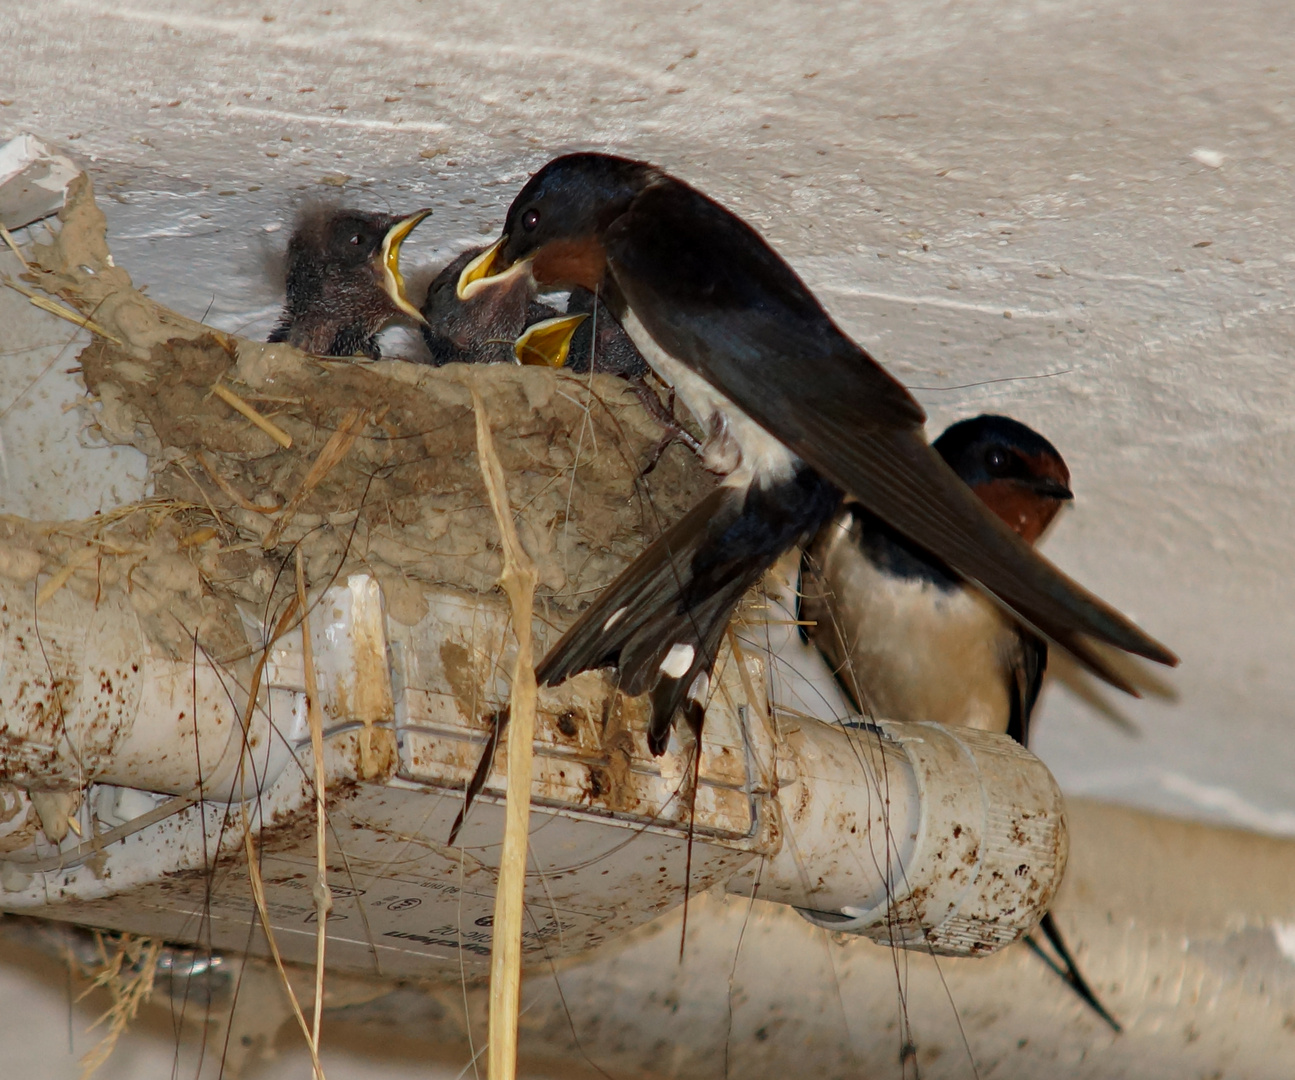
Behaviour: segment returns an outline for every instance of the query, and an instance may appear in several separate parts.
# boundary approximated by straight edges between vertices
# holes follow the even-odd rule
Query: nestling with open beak
[[[459,283],[468,267],[479,260],[488,249],[479,247],[463,252],[435,277],[421,311],[426,321],[422,333],[436,365],[454,362],[485,363],[514,362],[563,368],[574,373],[598,372],[639,379],[649,371],[646,363],[605,306],[584,288],[571,288],[566,314],[536,299],[534,281],[526,275],[516,275],[493,284],[459,291]]]
[[[404,315],[422,324],[423,316],[407,299],[398,261],[401,243],[431,211],[426,209],[402,216],[317,205],[301,213],[287,247],[286,302],[281,321],[268,338],[269,342],[286,342],[316,356],[381,358],[376,336],[392,319]]]
[[[478,247],[465,251],[446,266],[433,280],[421,309],[424,320],[421,331],[435,366],[452,363],[518,363],[517,344],[527,326],[554,317],[557,312],[535,301],[533,283],[520,276],[500,288],[479,290],[471,299],[461,300],[456,293],[459,278],[465,267],[486,249]],[[570,326],[572,333],[581,319]]]
[[[1053,567],[979,501],[923,437],[924,412],[906,390],[838,328],[796,274],[748,224],[690,186],[645,162],[586,152],[555,159],[533,176],[510,206],[501,240],[462,272],[459,295],[529,275],[541,288],[580,285],[602,298],[656,374],[673,387],[706,431],[706,463],[725,477],[720,487],[648,549],[593,602],[536,669],[540,684],[554,685],[583,670],[614,666],[625,694],[651,693],[650,747],[663,752],[673,718],[680,710],[699,736],[711,673],[725,626],[741,597],[784,552],[808,539],[834,515],[846,491],[882,520],[1105,677],[1110,677],[1091,639],[1171,665],[1177,657],[1114,610]]]
[[[627,378],[632,392],[668,434],[653,454],[652,463],[670,440],[677,439],[696,452],[699,448],[695,439],[677,424],[669,408],[646,382],[649,367],[622,328],[592,292],[578,286],[570,289],[566,314],[535,299],[535,282],[527,275],[515,275],[460,290],[461,279],[472,274],[487,249],[478,247],[463,253],[444,268],[433,281],[421,310],[426,322],[421,332],[436,366],[456,362],[479,363],[512,362],[558,368],[580,375],[592,371]]]
[[[1005,733],[1026,746],[1047,663],[1048,643],[956,575],[949,568],[856,502],[848,501],[806,548],[802,560],[799,614],[805,636],[820,650],[858,709],[866,716],[908,722],[927,721]],[[1031,428],[1005,416],[984,415],[952,424],[932,445],[966,485],[1028,544],[1035,544],[1071,495],[1069,469],[1054,445]],[[1049,911],[1038,926],[1058,956],[1049,957],[1033,934],[1026,941],[1114,1031],[1122,1030],[1082,976]]]

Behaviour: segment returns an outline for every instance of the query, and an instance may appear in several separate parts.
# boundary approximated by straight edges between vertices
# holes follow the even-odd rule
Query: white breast
[[[947,591],[920,579],[903,579],[883,572],[859,552],[851,537],[842,536],[840,545],[815,544],[815,555],[822,557],[829,597],[819,601],[817,585],[807,584],[802,616],[819,622],[812,635],[830,663],[875,717],[904,721],[927,721],[1005,732],[1010,715],[1007,665],[1017,646],[1014,628],[993,603],[969,586]],[[840,529],[839,521],[828,528]]]
[[[717,389],[662,348],[630,309],[621,325],[655,373],[673,389],[708,434],[703,451],[707,467],[726,474],[724,485],[745,489],[756,477],[769,481],[790,479],[799,461],[781,442],[752,420]]]

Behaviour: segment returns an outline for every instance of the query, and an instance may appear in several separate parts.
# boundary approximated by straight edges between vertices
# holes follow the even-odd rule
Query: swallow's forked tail
[[[810,469],[802,469],[789,479],[766,485],[757,483],[745,490],[718,487],[634,561],[573,624],[544,659],[536,673],[542,685],[556,685],[582,671],[612,666],[618,669],[620,689],[628,695],[651,693],[652,714],[647,737],[653,754],[663,753],[673,717],[680,709],[699,735],[702,722],[701,704],[708,695],[709,676],[725,629],[740,599],[785,552],[814,533],[840,503],[841,492]]]
[[[835,511],[842,497],[838,489],[807,468],[787,480],[744,490],[719,486],[647,549],[591,605],[546,655],[536,670],[537,684],[552,687],[583,671],[614,666],[618,671],[620,689],[629,696],[650,693],[649,747],[655,756],[664,753],[675,714],[681,712],[700,743],[711,672],[727,625],[740,600],[784,552],[811,536]],[[493,715],[491,732],[475,772],[466,789],[464,807],[454,825],[450,842],[454,841],[473,799],[484,785],[508,719],[507,709]]]

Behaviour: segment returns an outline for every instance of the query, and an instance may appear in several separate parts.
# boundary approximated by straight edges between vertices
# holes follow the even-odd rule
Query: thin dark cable
[[[1019,376],[1003,377],[949,386],[926,386],[906,385],[906,389],[911,390],[931,392],[949,391],[1010,382],[1045,379],[1072,373],[1074,369],[1068,368],[1050,372]]]
[[[727,999],[727,1025],[724,1048],[724,1080],[728,1080],[730,1068],[730,1048],[734,1016],[733,995],[736,971],[745,934],[748,926],[766,862],[766,856],[760,856],[758,866],[736,945],[728,982]]]

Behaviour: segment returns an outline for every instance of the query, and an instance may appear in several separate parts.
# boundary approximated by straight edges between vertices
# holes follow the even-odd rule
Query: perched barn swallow
[[[1047,663],[1048,644],[926,552],[858,503],[847,502],[806,548],[802,559],[800,616],[806,637],[817,646],[860,711],[868,716],[911,722],[926,721],[1007,733],[1025,746]],[[969,488],[1028,544],[1035,544],[1071,496],[1069,470],[1055,446],[1032,429],[1008,417],[983,415],[951,425],[932,445]],[[1052,944],[1059,959],[1047,955],[1032,934],[1024,940],[1115,1031],[1121,1030],[1080,973],[1050,913],[1045,913],[1039,928]]]
[[[1052,566],[984,506],[923,438],[924,411],[905,389],[838,328],[796,274],[749,225],[703,194],[647,163],[584,152],[554,159],[531,178],[510,206],[501,239],[465,267],[456,290],[462,300],[526,275],[543,288],[580,285],[602,298],[656,374],[673,387],[707,432],[705,460],[725,477],[722,486],[662,537],[601,594],[543,659],[536,672],[541,684],[554,685],[583,670],[616,666],[625,693],[652,692],[649,746],[662,753],[674,714],[688,701],[687,717],[697,726],[722,632],[741,595],[782,553],[813,535],[835,513],[844,492],[1104,676],[1110,675],[1089,643],[1091,638],[1167,664],[1178,662],[1171,652]]]
[[[392,319],[403,314],[421,323],[424,318],[406,297],[398,262],[400,244],[432,210],[424,209],[404,217],[325,206],[305,210],[296,224],[287,249],[286,304],[280,323],[267,339],[271,342],[287,342],[304,351],[321,356],[380,358],[376,336]]]
[[[942,563],[857,502],[848,501],[806,549],[802,564],[800,618],[811,624],[804,631],[826,659],[861,713],[902,721],[925,720],[1007,733],[1025,744],[1029,715],[1041,684],[1047,644]],[[953,425],[932,445],[973,492],[1027,543],[1034,544],[1070,495],[1068,469],[1053,445],[1027,427],[1006,417],[982,416]]]

